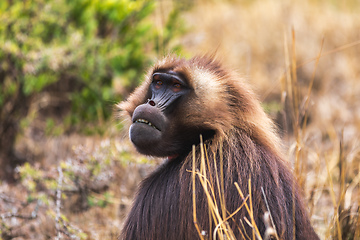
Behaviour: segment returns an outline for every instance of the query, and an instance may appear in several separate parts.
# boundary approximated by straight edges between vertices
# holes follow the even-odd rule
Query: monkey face
[[[231,88],[232,83],[226,81],[227,73],[220,70],[215,61],[209,61],[204,58],[194,59],[189,61],[172,57],[168,57],[157,63],[148,73],[145,80],[131,95],[128,100],[117,105],[123,112],[131,117],[132,122],[129,133],[130,139],[140,153],[157,157],[186,156],[191,150],[193,145],[197,145],[200,141],[200,134],[204,141],[210,140],[217,134],[222,134],[232,127],[232,117],[236,111],[232,107],[239,104],[232,103],[232,99],[237,98],[228,94]],[[236,118],[235,122],[239,122]]]
[[[185,98],[191,90],[185,80],[175,72],[171,71],[165,72],[154,72],[149,86],[147,95],[151,97],[144,103],[136,107],[132,115],[132,124],[130,127],[129,135],[131,140],[139,152],[144,154],[158,156],[166,156],[178,154],[173,139],[176,129],[174,125],[176,125],[172,115],[179,103],[181,98]]]

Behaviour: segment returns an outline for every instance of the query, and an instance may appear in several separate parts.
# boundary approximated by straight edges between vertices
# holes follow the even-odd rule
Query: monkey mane
[[[272,151],[280,157],[282,157],[282,147],[273,123],[265,113],[260,104],[258,99],[246,81],[235,72],[223,67],[221,63],[213,56],[205,55],[203,56],[197,56],[187,61],[178,59],[174,57],[170,58],[174,61],[175,68],[180,70],[192,85],[194,89],[204,89],[205,91],[197,93],[202,96],[210,96],[211,98],[202,105],[205,109],[205,116],[201,116],[202,119],[211,119],[212,121],[207,123],[218,133],[216,137],[225,137],[230,136],[233,131],[240,130],[245,133],[258,144],[266,146],[268,150]],[[210,109],[215,106],[215,109]]]
[[[237,183],[245,196],[249,195],[249,188],[251,191],[253,208],[252,212],[253,216],[264,216],[265,212],[269,212],[273,219],[278,236],[282,239],[289,239],[289,237],[294,235],[304,237],[300,239],[313,239],[314,233],[311,227],[303,201],[300,197],[301,193],[289,169],[288,163],[281,158],[276,152],[264,145],[256,141],[241,129],[232,129],[227,135],[217,138],[208,140],[204,142],[205,154],[201,153],[201,145],[195,147],[195,169],[202,169],[200,159],[205,158],[207,175],[205,177],[207,180],[208,184],[212,186],[213,196],[219,208],[223,204],[229,215],[237,210],[240,204],[236,199],[241,197],[234,184]],[[182,184],[182,188],[179,198],[184,199],[188,198],[189,188],[192,184],[190,176],[193,169],[193,155],[189,154],[181,164],[180,177]],[[240,226],[239,219],[251,218],[248,212],[243,208],[229,222],[231,228],[234,232],[235,236],[241,236],[245,231],[248,235],[253,229],[246,224]],[[203,206],[208,206],[207,197],[203,188],[196,179],[197,188],[195,193],[196,197],[197,212],[205,211]],[[198,223],[200,227],[207,226],[211,226],[209,232],[213,231],[215,227],[208,219],[208,216],[206,214],[198,216]],[[259,217],[254,221],[262,236],[266,232],[266,227],[263,219]],[[220,170],[221,166],[223,169],[223,192],[219,194],[216,184],[222,174]],[[179,208],[182,209],[191,202],[182,201]],[[270,209],[266,206],[265,201],[269,201]],[[220,200],[225,198],[225,203]],[[302,224],[294,224],[297,222]]]

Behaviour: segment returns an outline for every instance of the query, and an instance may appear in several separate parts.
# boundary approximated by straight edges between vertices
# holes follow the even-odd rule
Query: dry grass
[[[229,66],[239,71],[249,80],[264,103],[264,107],[278,124],[284,145],[297,177],[304,191],[314,226],[321,239],[360,239],[360,66],[360,3],[356,0],[343,1],[307,0],[283,1],[268,0],[248,1],[244,0],[224,1],[212,1],[198,0],[192,9],[185,14],[185,20],[190,26],[190,33],[180,40],[188,54],[215,52]],[[132,164],[124,169],[123,165],[115,169],[115,177],[109,185],[112,196],[107,208],[93,207],[86,211],[76,213],[64,208],[64,212],[71,222],[87,234],[87,239],[115,239],[131,201],[137,184],[144,176],[143,171],[149,167],[141,164]],[[103,139],[89,137],[65,136],[48,139],[25,132],[18,142],[18,150],[33,158],[39,168],[44,166],[49,170],[68,157],[74,157],[72,149],[74,145],[84,145],[91,152]],[[55,233],[55,225],[45,213],[41,216],[43,209],[39,209],[39,219],[22,229],[31,233],[28,237],[20,236],[15,239],[45,239]],[[215,203],[209,193],[208,200],[214,203],[210,214],[217,226],[218,237],[226,235],[231,240],[231,232],[226,231],[226,222],[231,215],[223,214],[227,211]],[[0,192],[11,193],[11,200],[0,194],[1,206],[13,206],[26,201],[23,186],[10,186],[2,184]],[[126,148],[128,144],[110,133],[105,137],[113,144]],[[194,172],[194,177],[199,177],[206,188],[203,169]],[[251,209],[251,199],[243,197],[249,205],[238,206]],[[221,191],[221,179],[212,191]],[[104,195],[94,194],[95,198],[102,199]],[[118,161],[129,156],[119,155]],[[113,154],[122,154],[117,149]],[[141,158],[137,154],[130,158]]]
[[[206,145],[203,144],[202,137],[200,136],[201,139],[200,144],[201,157],[200,162],[200,169],[196,169],[196,161],[200,161],[195,156],[195,145],[193,148],[193,162],[191,172],[192,172],[193,202],[193,220],[199,236],[201,240],[209,239],[230,240],[237,240],[230,226],[229,222],[232,221],[238,222],[239,232],[242,236],[243,239],[253,239],[262,240],[279,239],[277,235],[274,223],[271,216],[271,210],[268,205],[267,206],[268,210],[264,216],[264,220],[266,227],[265,235],[262,237],[255,222],[255,217],[253,213],[253,208],[251,182],[251,178],[248,179],[248,193],[245,197],[237,182],[234,182],[239,195],[243,202],[234,212],[229,212],[225,206],[224,181],[223,170],[222,166],[223,160],[221,158],[218,167],[215,158],[214,161],[213,166],[220,169],[220,175],[216,170],[215,182],[211,181],[207,176],[211,177],[210,172],[210,166],[209,159],[206,153]],[[198,224],[197,217],[196,194],[195,187],[196,179],[200,182],[207,199],[207,203],[209,208],[209,223],[213,222],[215,226],[214,230],[210,232],[209,237],[205,237],[205,231],[201,229]],[[238,219],[232,217],[244,207],[250,218]],[[249,225],[252,229],[252,235],[250,236],[246,233],[244,225]],[[262,191],[267,205],[267,199],[262,188]],[[219,201],[217,201],[216,196],[219,196]]]

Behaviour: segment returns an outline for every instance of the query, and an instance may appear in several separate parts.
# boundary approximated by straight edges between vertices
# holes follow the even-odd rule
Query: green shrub
[[[32,100],[46,92],[50,98],[47,105],[54,107],[51,98],[56,95],[56,112],[61,113],[61,119],[66,120],[62,127],[67,129],[58,128],[55,134],[74,129],[81,129],[89,133],[95,133],[93,126],[100,125],[111,116],[114,103],[119,101],[125,95],[139,84],[145,68],[152,62],[152,58],[160,52],[158,41],[160,33],[166,32],[160,48],[173,52],[179,50],[179,46],[170,47],[170,40],[183,30],[178,27],[178,9],[174,8],[173,13],[169,13],[169,22],[164,25],[164,31],[152,23],[152,15],[156,2],[144,0],[135,1],[131,0],[114,1],[110,0],[40,0],[34,1],[12,0],[5,0],[0,2],[0,162],[0,167],[4,164],[1,155],[11,155],[12,148],[18,129],[18,124],[27,114]],[[51,130],[51,124],[48,120],[47,130]],[[10,149],[5,153],[1,153],[4,149]],[[64,113],[58,109],[65,109]],[[48,134],[54,131],[47,131]]]
[[[49,1],[45,0],[29,1],[16,0],[1,2],[0,7],[0,18],[2,23],[0,27],[0,106],[4,106],[8,102],[20,91],[27,97],[46,90],[50,86],[69,85],[65,91],[71,93],[68,97],[72,103],[72,123],[108,119],[111,114],[111,105],[120,99],[121,95],[114,93],[114,79],[120,81],[126,92],[130,91],[139,83],[145,67],[151,63],[151,56],[155,54],[149,49],[158,49],[154,46],[157,41],[158,31],[149,17],[154,8],[154,1],[138,1],[126,0],[122,1],[102,0],[75,0]],[[178,32],[175,27],[178,10],[171,14],[169,23],[165,26],[166,38],[162,45],[168,44],[170,37]]]

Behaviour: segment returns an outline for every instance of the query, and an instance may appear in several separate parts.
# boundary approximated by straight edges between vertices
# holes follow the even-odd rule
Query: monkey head
[[[201,134],[204,140],[209,139],[214,136],[215,132],[225,126],[216,126],[221,122],[217,119],[225,120],[223,114],[228,105],[218,98],[224,94],[220,93],[226,91],[217,79],[216,67],[213,66],[215,62],[203,62],[198,59],[186,60],[173,57],[167,57],[155,65],[147,74],[145,80],[134,92],[127,101],[120,103],[119,107],[131,117],[132,122],[129,132],[130,139],[140,153],[147,155],[162,157],[178,156],[188,154],[191,150],[192,145],[199,143]]]
[[[201,134],[203,139],[211,141],[214,136],[227,136],[226,132],[234,128],[242,129],[250,134],[261,133],[251,137],[265,139],[266,131],[253,128],[264,127],[269,129],[269,122],[252,92],[245,82],[234,80],[239,78],[232,73],[224,70],[216,60],[206,57],[197,57],[187,60],[174,57],[167,57],[157,63],[147,74],[145,80],[131,95],[127,101],[120,103],[119,107],[131,117],[132,123],[130,127],[130,139],[141,154],[163,157],[186,155],[191,151],[192,145],[199,144]],[[268,139],[275,139],[271,135]]]

